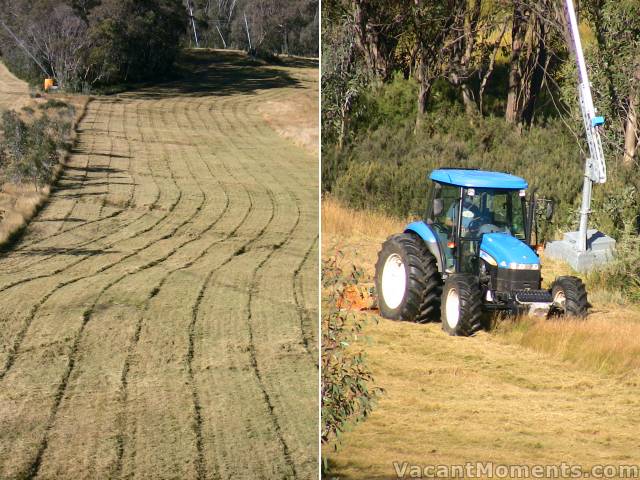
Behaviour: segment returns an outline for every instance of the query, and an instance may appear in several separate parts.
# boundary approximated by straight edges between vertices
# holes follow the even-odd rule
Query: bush
[[[39,105],[39,108],[44,110],[53,109],[68,108],[69,106],[67,103],[56,99],[49,99],[44,103]]]
[[[516,129],[507,127],[501,118],[476,119],[472,122],[462,114],[446,116],[430,112],[422,129],[416,136],[412,120],[398,126],[382,126],[362,137],[360,141],[337,155],[330,165],[340,165],[332,185],[324,184],[325,190],[331,190],[342,200],[352,207],[373,209],[402,218],[424,214],[429,185],[428,175],[434,168],[451,167],[476,168],[509,172],[523,177],[529,181],[531,187],[538,189],[538,194],[556,201],[555,226],[562,228],[572,223],[578,204],[582,178],[582,164],[577,145],[567,140],[556,121],[544,127],[534,127],[524,135]]]
[[[323,262],[322,275],[323,287],[327,293],[323,297],[322,320],[322,371],[321,375],[322,415],[322,430],[321,435],[322,443],[326,443],[332,439],[339,440],[341,434],[349,424],[356,423],[364,419],[371,413],[375,401],[382,389],[370,386],[373,380],[363,352],[354,349],[351,345],[359,336],[367,319],[363,317],[337,307],[346,303],[345,288],[350,285],[356,285],[363,274],[354,268],[347,275],[339,265],[336,258]]]
[[[2,121],[4,136],[4,140],[2,144],[2,149],[5,153],[5,158],[9,159],[14,158],[20,158],[24,156],[27,148],[28,133],[26,124],[22,121],[16,112],[12,111],[5,111],[2,116]]]
[[[59,0],[43,0],[34,5],[30,2],[12,2],[4,18],[19,38],[27,39],[28,48],[42,66],[38,67],[32,56],[26,53],[4,29],[0,28],[0,55],[11,71],[19,77],[38,87],[42,84],[43,74],[54,77],[58,85],[63,89],[71,91],[87,91],[91,85],[101,86],[159,78],[171,74],[180,46],[180,41],[185,32],[185,7],[178,0],[110,0],[71,2]]]
[[[549,119],[524,130],[506,124],[503,118],[495,117],[479,118],[465,115],[459,105],[450,99],[447,89],[441,88],[434,94],[438,101],[422,123],[419,132],[415,130],[414,82],[396,78],[388,85],[370,87],[366,94],[362,94],[352,124],[352,143],[341,150],[330,144],[323,144],[323,190],[334,194],[347,205],[360,209],[370,209],[402,218],[424,215],[430,182],[427,175],[435,168],[460,167],[509,172],[525,178],[538,195],[555,201],[556,213],[551,223],[543,222],[541,226],[541,238],[550,239],[560,231],[576,229],[581,199],[584,159],[581,149],[588,151],[585,145],[579,145],[560,119]],[[640,213],[640,181],[612,155],[607,156],[609,178],[606,184],[594,186],[591,225],[617,238],[622,234],[625,221],[636,219]]]
[[[637,233],[637,225],[628,222],[623,233],[616,245],[616,251],[614,261],[600,269],[593,272],[589,275],[589,280],[590,284],[600,289],[611,292],[621,292],[630,300],[636,302],[640,302],[640,237]]]
[[[184,8],[181,3],[173,0],[104,0],[89,12],[89,32],[93,45],[89,53],[89,65],[96,67],[95,74],[98,83],[103,84],[137,81],[161,77],[171,72],[180,47],[180,38],[184,31]]]
[[[37,189],[49,183],[52,179],[55,165],[59,162],[59,150],[65,147],[65,143],[69,136],[71,127],[69,122],[54,120],[46,116],[41,116],[29,124],[25,123],[15,111],[8,111],[3,114],[2,121],[4,133],[4,139],[0,144],[0,170],[4,177],[16,183],[31,182]]]

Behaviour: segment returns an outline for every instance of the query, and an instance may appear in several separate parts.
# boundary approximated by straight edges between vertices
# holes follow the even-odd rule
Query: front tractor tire
[[[581,318],[586,318],[589,306],[586,289],[584,283],[578,278],[574,276],[561,276],[556,279],[551,286],[551,290],[554,306],[559,315],[570,316]]]
[[[471,275],[461,274],[455,274],[448,277],[445,283],[442,298],[442,327],[445,332],[452,336],[470,336],[479,331],[482,327],[482,296],[479,284],[477,278]]]
[[[386,319],[413,321],[421,323],[439,319],[442,282],[435,258],[428,249],[422,239],[415,234],[405,233],[391,236],[385,241],[379,254],[376,266],[375,284],[378,295],[378,303],[381,315]]]

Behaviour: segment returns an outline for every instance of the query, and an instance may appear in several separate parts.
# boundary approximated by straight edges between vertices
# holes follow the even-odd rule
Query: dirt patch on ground
[[[317,59],[305,59],[293,57],[281,57],[285,65],[291,64],[293,70],[302,83],[303,88],[293,93],[289,98],[265,101],[259,105],[259,110],[267,121],[279,134],[315,155],[319,153],[319,92],[318,88],[319,82],[319,72]]]
[[[634,306],[617,304],[603,293],[592,296],[593,310],[586,321],[544,322],[537,324],[504,324],[502,330],[481,333],[472,338],[448,337],[437,323],[423,325],[385,320],[372,313],[360,347],[366,351],[376,385],[386,389],[372,415],[343,436],[337,453],[330,444],[323,449],[333,476],[346,479],[384,479],[397,478],[394,462],[420,466],[492,462],[496,464],[557,464],[566,462],[587,467],[597,464],[630,464],[636,460],[633,452],[638,448],[637,431],[640,426],[640,374],[638,366],[640,312]],[[344,263],[355,263],[366,271],[365,285],[372,286],[373,268],[380,245],[389,234],[401,231],[405,223],[370,212],[354,212],[329,199],[323,206],[323,256],[342,253]],[[565,265],[548,263],[543,258],[543,274],[550,277],[570,273]]]

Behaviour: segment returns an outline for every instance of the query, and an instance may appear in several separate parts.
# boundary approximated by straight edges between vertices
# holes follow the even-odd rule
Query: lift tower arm
[[[591,194],[593,183],[606,183],[606,166],[600,136],[600,129],[605,119],[601,116],[597,116],[593,101],[589,79],[581,42],[573,0],[565,0],[566,16],[568,20],[569,31],[578,69],[578,87],[579,99],[590,155],[586,160],[584,178],[582,204],[580,212],[580,221],[578,245],[578,251],[587,251],[587,238],[588,216],[590,212]]]

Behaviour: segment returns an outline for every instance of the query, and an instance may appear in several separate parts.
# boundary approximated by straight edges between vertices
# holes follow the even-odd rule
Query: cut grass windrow
[[[312,350],[314,298],[312,281],[318,266],[311,260],[317,248],[317,165],[313,158],[280,139],[264,122],[254,105],[286,97],[296,84],[286,69],[243,64],[242,56],[228,65],[219,62],[190,82],[146,89],[94,101],[77,139],[84,150],[73,154],[66,180],[61,181],[47,206],[11,252],[0,258],[0,313],[6,326],[1,337],[5,347],[0,375],[0,477],[55,478],[62,476],[101,478],[165,477],[178,478],[309,478],[316,470],[315,434],[308,426],[317,422],[313,378],[318,373]],[[218,83],[230,75],[238,77],[233,83]],[[267,78],[269,86],[260,87],[260,78]]]
[[[121,231],[142,220],[155,210],[161,201],[162,191],[155,180],[160,176],[151,169],[151,164],[148,162],[149,176],[154,184],[156,193],[148,208],[141,214],[125,222],[116,224],[107,229],[107,233],[97,236],[68,248],[70,254],[76,249],[81,249],[97,243],[111,236],[118,236]],[[94,224],[115,218],[124,213],[128,212],[134,201],[136,181],[134,183],[124,208],[119,209],[105,217],[91,220],[45,237],[40,240],[34,241],[31,246],[73,231],[82,227]],[[13,282],[0,288],[0,293],[5,290],[32,280],[43,278],[65,272],[69,268],[73,267],[83,262],[87,258],[82,258],[77,261],[71,262],[63,267],[55,270],[50,275],[28,276],[22,280]],[[5,269],[6,273],[25,272],[26,268],[35,265],[41,266],[42,262],[55,258],[60,253],[53,253],[30,263],[21,262],[14,271]],[[123,238],[102,246],[103,250],[111,248]],[[134,233],[123,240],[127,240],[147,231]],[[165,167],[169,169],[168,159],[164,156]],[[27,248],[17,248],[15,252],[21,252]],[[140,114],[136,105],[136,116]],[[130,150],[131,142],[127,141]],[[138,131],[141,129],[138,122]],[[158,219],[162,221],[165,217]]]

